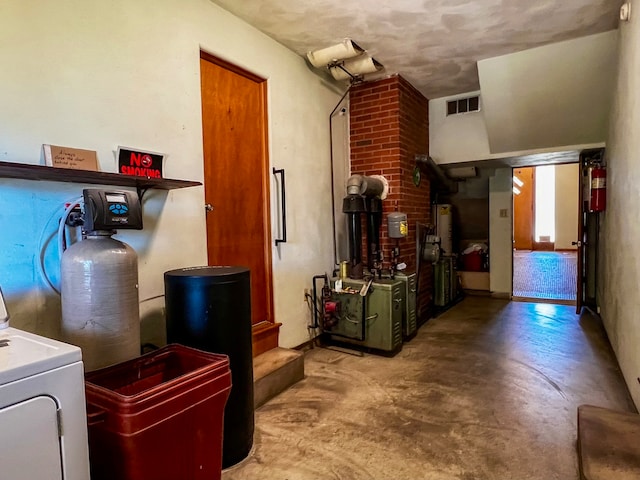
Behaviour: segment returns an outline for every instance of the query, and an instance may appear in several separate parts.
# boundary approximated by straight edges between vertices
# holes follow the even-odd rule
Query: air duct
[[[322,68],[330,64],[343,60],[358,56],[366,52],[362,48],[350,39],[345,39],[344,41],[332,46],[307,53],[307,57],[310,63],[316,68]]]
[[[345,39],[344,41],[335,45],[315,51],[311,51],[307,53],[307,58],[310,64],[316,68],[327,68],[335,80],[361,81],[364,74],[374,73],[383,69],[383,65],[366,53],[367,52],[350,39]]]
[[[383,65],[373,58],[367,55],[364,55],[359,57],[344,61],[335,65],[329,67],[330,72],[334,79],[341,81],[349,80],[354,78],[354,76],[359,76],[367,74],[374,73],[383,69]]]
[[[473,178],[477,176],[477,170],[475,166],[470,166],[466,167],[456,167],[448,169],[445,172],[448,177],[455,180],[460,180],[469,178]]]
[[[350,177],[347,182],[347,195],[360,195],[365,196],[378,197],[382,200],[386,199],[389,189],[388,181],[385,177],[380,175],[366,176],[356,174]]]
[[[422,170],[433,180],[431,187],[433,191],[444,193],[456,193],[458,189],[457,183],[449,179],[437,163],[428,155],[419,154],[415,156],[416,165]]]

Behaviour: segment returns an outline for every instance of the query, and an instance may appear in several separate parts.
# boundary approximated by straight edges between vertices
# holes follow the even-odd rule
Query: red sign
[[[162,178],[162,169],[165,155],[146,151],[135,150],[119,147],[117,155],[118,156],[119,172],[124,175],[151,178]]]

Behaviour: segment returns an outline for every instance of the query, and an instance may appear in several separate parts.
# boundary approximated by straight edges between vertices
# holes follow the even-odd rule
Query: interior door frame
[[[579,182],[580,207],[579,216],[579,235],[577,243],[578,249],[578,260],[577,265],[578,269],[576,313],[580,314],[583,307],[587,307],[593,311],[597,312],[597,289],[598,267],[599,233],[599,213],[589,211],[590,178],[588,169],[595,164],[601,163],[605,152],[604,147],[582,151],[580,155]]]
[[[535,241],[535,209],[536,205],[535,198],[535,167],[551,165],[558,166],[568,164],[578,164],[579,185],[578,192],[578,206],[579,210],[578,227],[578,237],[579,241],[575,243],[577,247],[576,251],[577,261],[577,270],[576,279],[577,283],[576,298],[576,312],[580,313],[582,306],[581,304],[583,292],[583,278],[582,274],[583,262],[583,242],[584,232],[582,211],[588,207],[583,206],[583,200],[584,194],[582,180],[584,162],[586,162],[581,153],[577,162],[563,162],[550,164],[544,163],[516,167],[512,167],[512,173],[519,168],[533,167],[534,189],[533,199],[532,230],[532,251],[541,250],[549,250],[548,248],[535,248],[542,243]],[[512,248],[511,262],[512,266],[511,295],[513,299],[515,270],[514,265],[515,248]],[[514,238],[515,218],[512,214],[512,239]],[[550,250],[555,251],[555,242],[548,243],[553,247]],[[543,246],[548,244],[544,241]]]
[[[584,178],[587,166],[585,156],[581,153],[580,155],[578,177],[579,185],[578,192],[579,190],[578,231],[578,237],[576,242],[577,250],[577,271],[576,280],[577,284],[576,289],[576,314],[580,314],[584,305],[584,253],[585,231],[586,214],[588,209],[585,203],[585,197],[584,193],[585,187],[585,182]]]
[[[530,250],[534,250],[535,238],[535,218],[536,208],[535,195],[536,175],[535,166],[523,166],[518,167],[512,167],[512,177],[516,177],[516,170],[520,170],[528,168],[532,170],[530,190],[531,188],[531,202],[530,231],[529,229],[530,236],[529,241],[531,246]],[[516,218],[515,213],[515,195],[513,198],[514,211],[512,223],[513,223],[512,232],[514,248],[515,249],[516,238],[515,225]],[[520,249],[524,251],[528,249]]]
[[[264,252],[266,275],[265,287],[268,291],[266,296],[268,317],[272,321],[266,320],[252,325],[253,349],[253,357],[271,349],[278,347],[278,334],[281,323],[275,322],[272,257],[272,245],[270,191],[270,161],[269,152],[268,91],[267,79],[259,76],[245,69],[202,50],[200,50],[200,59],[210,62],[231,72],[246,78],[258,84],[261,89],[261,95],[263,116],[262,123],[262,153],[261,165],[262,173],[261,177],[263,190],[262,209],[264,224]]]

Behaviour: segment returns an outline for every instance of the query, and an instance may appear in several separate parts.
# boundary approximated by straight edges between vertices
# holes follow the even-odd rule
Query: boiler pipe
[[[350,258],[350,276],[355,279],[362,278],[362,252],[361,239],[362,241],[361,217],[360,213],[348,213],[349,225],[348,231],[349,236]]]
[[[373,198],[369,197],[366,202],[367,208],[367,252],[368,266],[370,271],[375,270],[375,261],[379,259],[378,257],[380,248],[380,229],[382,210],[382,201],[378,198]]]
[[[313,316],[314,320],[313,324],[310,328],[315,329],[319,327],[318,318],[317,290],[317,279],[324,279],[326,285],[328,282],[328,277],[326,273],[322,275],[317,275],[313,276],[312,280],[313,286]]]
[[[334,265],[339,265],[338,253],[337,252],[337,240],[335,206],[335,197],[334,174],[334,164],[333,141],[333,118],[340,105],[341,105],[349,93],[352,85],[350,85],[332,111],[329,116],[329,126],[330,148],[330,158],[331,180],[331,196],[332,218],[333,244]]]

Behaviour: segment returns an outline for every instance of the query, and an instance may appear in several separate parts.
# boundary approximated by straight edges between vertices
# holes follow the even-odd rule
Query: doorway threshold
[[[576,301],[574,300],[559,299],[543,298],[531,297],[513,296],[512,301],[520,302],[535,303],[543,303],[563,305],[576,306]]]

